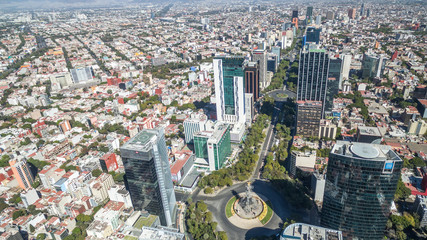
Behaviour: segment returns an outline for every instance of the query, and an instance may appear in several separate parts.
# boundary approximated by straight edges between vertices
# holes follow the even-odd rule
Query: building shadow
[[[259,227],[257,228],[253,228],[246,232],[245,236],[245,240],[274,240],[279,239],[280,233],[282,230],[281,228],[273,229],[271,229],[263,227]]]

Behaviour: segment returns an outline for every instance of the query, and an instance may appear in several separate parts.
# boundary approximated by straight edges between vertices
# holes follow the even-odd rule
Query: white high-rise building
[[[342,63],[342,79],[339,84],[339,88],[342,89],[342,80],[348,80],[349,78],[349,74],[351,65],[352,55],[350,54],[343,54],[345,55],[341,55]]]
[[[183,124],[184,127],[185,141],[187,144],[192,142],[194,137],[194,133],[207,130],[207,121],[208,123],[207,116],[204,114],[192,114],[190,118],[186,119]]]
[[[216,100],[217,120],[229,123],[246,122],[245,113],[245,105],[244,72],[243,63],[245,58],[241,57],[226,57],[222,56],[216,58],[213,60],[215,89]]]

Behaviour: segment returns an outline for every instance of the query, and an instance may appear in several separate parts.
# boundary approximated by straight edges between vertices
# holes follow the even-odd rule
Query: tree
[[[110,89],[108,89],[107,92],[108,94],[112,94],[112,90]]]
[[[20,210],[16,210],[18,211],[13,212],[12,217],[13,220],[15,220],[20,217],[26,215],[26,211],[22,209]]]
[[[9,207],[10,206],[6,203],[5,203],[4,199],[0,198],[0,212],[1,212],[5,209]]]
[[[90,222],[94,219],[93,218],[91,215],[79,214],[76,218],[77,221],[82,222]]]
[[[10,203],[17,204],[21,202],[21,198],[19,194],[14,194],[16,195],[13,195],[11,199],[9,201]]]
[[[204,193],[207,194],[212,194],[213,193],[213,189],[211,187],[207,187],[204,189]]]
[[[197,204],[197,209],[201,211],[202,212],[206,212],[207,210],[207,206],[203,201],[199,201]]]
[[[36,160],[32,158],[30,158],[26,161],[35,167],[39,171],[41,171],[45,166],[50,165],[50,163],[46,161],[42,161]]]
[[[46,234],[42,233],[41,233],[37,235],[36,239],[39,240],[45,240],[46,236]]]
[[[226,232],[222,231],[221,230],[218,234],[218,239],[221,240],[228,240],[228,238]]]
[[[7,154],[3,154],[0,161],[0,167],[4,167],[9,166],[9,164],[10,156]]]
[[[32,185],[33,188],[35,189],[40,186],[40,181],[34,181]]]
[[[397,188],[395,194],[395,200],[401,199],[405,199],[411,195],[411,190],[405,186],[405,185],[400,178],[397,185]]]
[[[79,227],[76,227],[72,230],[72,234],[77,236],[81,235],[82,231]]]
[[[92,176],[97,177],[98,177],[103,173],[101,169],[96,169],[92,171]]]
[[[30,224],[30,227],[29,228],[31,233],[33,233],[35,230],[34,226]]]

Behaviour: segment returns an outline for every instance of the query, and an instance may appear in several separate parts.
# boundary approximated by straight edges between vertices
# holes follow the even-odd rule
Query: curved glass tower
[[[338,141],[331,151],[329,158],[322,212],[321,215],[321,224],[322,226],[342,231],[344,239],[383,239],[387,220],[390,213],[390,207],[393,200],[396,188],[403,162],[394,151],[392,151],[390,146],[364,143]]]

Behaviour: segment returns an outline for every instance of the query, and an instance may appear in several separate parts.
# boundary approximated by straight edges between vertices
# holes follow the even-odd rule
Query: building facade
[[[195,133],[197,132],[206,130],[207,117],[206,115],[202,115],[198,116],[195,115],[190,118],[186,119],[183,124],[184,127],[185,141],[187,144],[193,142],[194,134]]]
[[[322,29],[320,28],[308,27],[306,31],[306,42],[309,42],[319,44],[320,40],[320,33]]]
[[[327,227],[339,230],[343,232],[343,236],[347,239],[382,239],[384,236],[384,232],[399,178],[403,162],[396,153],[392,151],[390,146],[374,144],[341,141],[337,141],[329,156],[328,169],[326,177],[326,183],[321,216],[321,225]]]
[[[382,55],[370,54],[364,54],[363,60],[362,63],[362,78],[378,78],[382,77],[385,67],[386,62],[387,60],[385,56],[381,54]]]
[[[227,158],[231,153],[230,130],[229,125],[225,123],[217,123],[213,132],[203,131],[205,132],[199,132],[194,135],[194,145],[196,158],[202,158],[208,160],[209,171],[214,171],[219,169],[223,167],[225,162]]]
[[[259,67],[259,81],[260,89],[262,90],[267,87],[269,83],[267,81],[267,52],[264,50],[254,50],[252,56],[252,61],[257,62],[257,63]]]
[[[307,137],[318,136],[321,117],[322,111],[322,105],[320,101],[297,101],[297,135],[302,135],[300,136]]]
[[[13,159],[9,161],[9,164],[13,172],[13,174],[19,185],[22,189],[27,190],[32,187],[32,185],[34,182],[34,178],[32,174],[28,164],[26,160],[22,158],[23,159]]]
[[[241,122],[245,122],[244,95],[245,91],[244,86],[244,69],[243,67],[244,57],[218,57],[213,60],[214,71],[215,87],[216,100],[217,120],[232,123]]]
[[[328,80],[329,64],[329,56],[324,50],[309,48],[311,47],[307,46],[300,52],[299,67],[298,75],[297,92],[297,101],[320,101],[322,104],[322,118],[323,115],[326,98]]]
[[[255,62],[250,62],[246,65],[245,70],[245,93],[252,93],[255,101],[257,101],[259,97],[259,67],[257,63]]]
[[[161,224],[165,226],[171,226],[174,221],[172,218],[176,203],[175,195],[173,187],[164,134],[164,130],[160,128],[155,129],[143,130],[121,147],[120,151],[126,174],[125,182],[130,194],[133,205],[136,211],[145,210],[151,214],[159,216]]]
[[[292,151],[291,154],[289,166],[289,173],[293,176],[297,175],[296,174],[296,168],[299,167],[310,168],[314,168],[314,166],[316,162],[316,152],[314,151],[298,152],[300,151]]]

